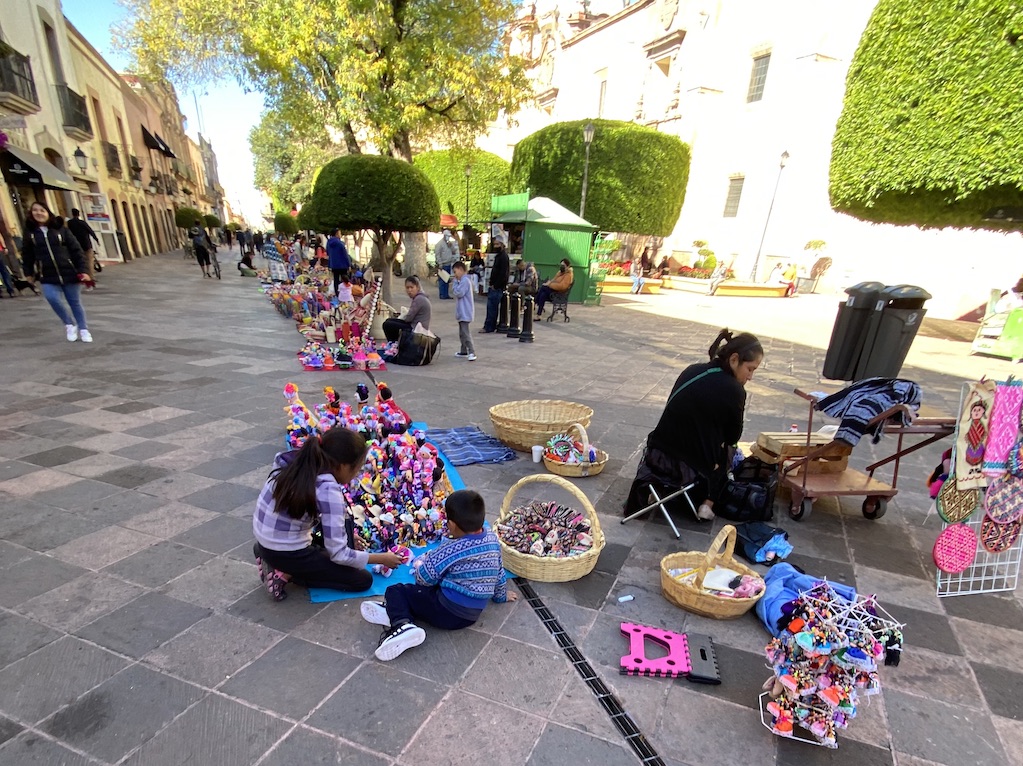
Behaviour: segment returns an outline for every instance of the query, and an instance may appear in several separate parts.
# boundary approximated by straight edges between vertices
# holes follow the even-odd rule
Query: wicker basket
[[[490,416],[498,437],[504,443],[517,451],[530,452],[533,445],[543,445],[556,434],[565,432],[572,424],[579,423],[585,427],[589,425],[594,412],[590,407],[572,402],[553,400],[523,400],[503,403],[490,408]]]
[[[543,456],[543,461],[547,469],[557,475],[577,478],[582,477],[595,476],[602,472],[609,458],[608,453],[596,448],[596,462],[565,463],[549,458],[545,452]],[[575,423],[566,430],[566,434],[574,430],[578,432],[583,446],[583,454],[588,457],[591,447],[586,430],[581,424]]]
[[[606,542],[595,509],[585,495],[571,483],[556,476],[538,474],[522,478],[509,489],[503,500],[497,523],[504,523],[511,515],[513,508],[513,498],[518,491],[529,484],[540,483],[553,484],[572,494],[580,503],[590,522],[593,545],[590,550],[575,556],[560,558],[536,556],[522,553],[500,541],[504,565],[506,569],[523,578],[544,582],[564,582],[576,580],[590,573],[594,568]]]
[[[661,585],[663,595],[674,604],[698,615],[715,619],[731,619],[740,616],[752,608],[763,595],[764,591],[752,598],[727,598],[714,595],[703,590],[703,580],[707,572],[718,566],[730,569],[740,574],[760,577],[759,573],[733,558],[737,530],[731,525],[725,525],[715,538],[707,552],[683,552],[667,555],[661,561]],[[691,583],[681,582],[670,576],[669,569],[697,568],[696,580]]]

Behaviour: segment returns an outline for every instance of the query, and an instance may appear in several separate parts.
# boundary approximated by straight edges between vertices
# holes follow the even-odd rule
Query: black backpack
[[[753,456],[744,459],[734,470],[721,495],[715,502],[713,510],[716,515],[733,522],[767,521],[773,518],[775,496],[778,483],[778,466],[766,463]]]

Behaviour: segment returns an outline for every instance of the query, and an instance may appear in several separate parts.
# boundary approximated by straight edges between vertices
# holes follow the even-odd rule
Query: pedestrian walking
[[[455,314],[459,329],[460,351],[454,356],[472,361],[477,360],[469,328],[474,316],[474,293],[472,282],[467,273],[467,268],[465,262],[459,261],[453,265],[453,278],[449,287],[456,301]]]
[[[207,232],[197,222],[189,232],[195,255],[196,260],[200,267],[205,278],[213,278],[210,273],[211,259],[211,253],[215,250],[215,246],[212,242]]]
[[[92,245],[92,240],[99,242],[98,237],[89,224],[80,217],[80,209],[72,208],[72,218],[66,222],[67,228],[79,243],[84,254],[85,264],[85,273],[89,276],[89,280],[86,284],[86,291],[92,291],[95,280],[94,275],[95,254]]]
[[[452,265],[460,259],[459,246],[450,229],[444,229],[442,238],[435,247],[434,252],[438,269],[439,300],[451,299],[449,288],[445,275],[450,276]]]
[[[23,267],[26,279],[31,282],[37,279],[41,282],[43,295],[65,326],[67,341],[73,342],[79,339],[86,343],[91,343],[93,338],[88,328],[86,314],[81,302],[81,283],[86,275],[84,271],[84,254],[78,241],[54,215],[44,203],[37,201],[32,203],[24,229],[26,235],[23,244]]]

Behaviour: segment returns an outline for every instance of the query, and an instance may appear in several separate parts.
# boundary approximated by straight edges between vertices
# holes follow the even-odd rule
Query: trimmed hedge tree
[[[376,253],[374,266],[383,275],[383,299],[390,302],[392,269],[404,233],[429,231],[439,227],[440,206],[437,194],[428,177],[412,164],[386,156],[366,155],[349,155],[334,159],[321,169],[313,190],[312,202],[316,228],[322,231],[331,231],[335,228],[350,231],[365,229],[370,231]]]
[[[1019,162],[1023,138],[1023,109],[1019,106],[1023,84],[1023,10],[1011,0],[880,0],[867,26],[848,73],[844,106],[834,137],[830,173],[830,203],[837,210],[868,221],[927,227],[1004,228],[982,219],[994,207],[1023,205],[1023,163]]]
[[[201,211],[191,207],[184,206],[178,208],[174,213],[175,224],[178,228],[187,229],[197,225],[203,228],[205,216]]]
[[[683,204],[690,166],[690,148],[677,137],[628,122],[593,119],[595,130],[591,146],[585,218],[602,230],[658,236],[669,236],[677,222]],[[515,149],[511,169],[511,189],[529,189],[532,195],[548,197],[574,212],[579,210],[585,159],[583,132],[587,120],[555,123],[519,141]]]
[[[203,218],[206,228],[210,229],[219,228],[222,226],[222,222],[216,215],[210,214],[205,214]]]
[[[299,226],[295,216],[293,216],[288,212],[283,212],[279,211],[274,214],[274,227],[275,231],[282,234],[291,235],[297,234],[299,230]]]
[[[426,152],[415,157],[413,163],[418,168],[422,170],[432,183],[439,199],[441,212],[456,215],[463,225],[471,222],[478,227],[491,219],[491,196],[508,194],[509,184],[510,164],[496,155],[485,151],[452,149]],[[468,185],[469,191],[469,212],[468,221],[462,220],[465,216],[466,196],[466,179],[465,170],[467,166],[471,168]]]

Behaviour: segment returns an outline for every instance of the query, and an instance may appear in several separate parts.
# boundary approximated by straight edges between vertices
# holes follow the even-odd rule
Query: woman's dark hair
[[[412,275],[405,278],[405,285],[413,285],[417,287],[421,288],[421,282],[417,275]]]
[[[470,534],[482,530],[485,519],[485,503],[481,495],[472,490],[464,489],[453,492],[447,499],[445,503],[445,512],[448,519],[456,524],[462,531]]]
[[[60,228],[55,225],[55,215],[45,202],[34,200],[29,206],[29,212],[25,222],[24,231],[29,232],[34,231],[41,226],[46,226],[49,228]],[[50,216],[45,224],[39,224],[33,217],[31,213],[31,209],[33,205],[38,205],[44,208]]]
[[[329,430],[321,437],[313,436],[307,440],[289,464],[271,473],[270,478],[274,480],[273,496],[277,512],[298,519],[308,516],[316,517],[316,481],[319,474],[335,472],[340,466],[361,466],[365,459],[367,451],[366,441],[360,434],[344,428],[336,427]]]
[[[711,361],[718,361],[727,370],[729,369],[727,363],[732,354],[738,354],[739,363],[754,361],[764,355],[763,347],[758,339],[750,333],[740,333],[734,336],[728,329],[724,327],[708,350]]]
[[[568,268],[571,268],[571,263],[569,259],[568,258],[564,258],[558,263],[563,264]]]

